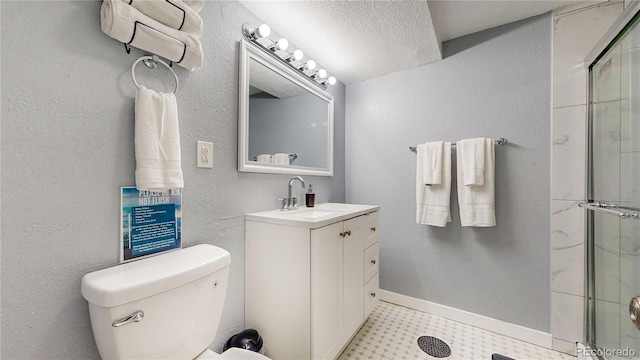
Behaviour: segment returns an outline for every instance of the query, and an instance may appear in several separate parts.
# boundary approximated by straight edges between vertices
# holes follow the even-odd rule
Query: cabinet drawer
[[[379,299],[379,275],[377,272],[374,277],[368,281],[365,285],[364,300],[364,317],[367,318],[375,308],[377,306]]]
[[[377,242],[365,250],[364,267],[364,276],[363,283],[368,282],[374,275],[378,273],[379,269],[379,246]]]
[[[365,249],[377,242],[379,238],[378,233],[379,232],[378,225],[379,215],[378,211],[365,215],[366,220],[365,229],[365,243],[364,247]]]

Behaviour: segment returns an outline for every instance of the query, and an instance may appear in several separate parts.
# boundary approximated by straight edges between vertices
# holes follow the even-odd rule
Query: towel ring
[[[135,68],[137,64],[141,61],[143,61],[145,65],[149,68],[156,68],[158,63],[163,65],[171,72],[174,77],[175,81],[175,88],[173,92],[174,94],[177,93],[179,86],[179,81],[177,76],[173,69],[165,62],[159,59],[157,55],[151,56],[143,56],[137,59],[133,64],[131,70],[131,74],[134,84],[138,87],[140,86],[137,81],[135,77]]]

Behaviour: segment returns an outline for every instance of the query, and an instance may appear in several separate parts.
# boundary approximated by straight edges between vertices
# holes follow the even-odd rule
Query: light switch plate
[[[213,145],[211,142],[197,141],[197,168],[213,168]]]

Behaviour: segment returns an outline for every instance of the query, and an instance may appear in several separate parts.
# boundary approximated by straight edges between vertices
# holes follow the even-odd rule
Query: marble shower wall
[[[577,205],[586,198],[587,82],[587,71],[584,67],[585,58],[625,8],[623,1],[609,1],[596,5],[592,3],[575,5],[558,10],[554,14],[553,65],[552,185],[551,250],[552,295],[551,300],[551,329],[553,340],[553,349],[574,354],[576,341],[584,341],[585,325],[584,295],[585,271],[585,211]]]

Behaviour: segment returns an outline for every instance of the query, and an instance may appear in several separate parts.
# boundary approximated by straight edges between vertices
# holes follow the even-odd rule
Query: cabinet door
[[[363,287],[364,267],[364,258],[363,254],[365,231],[364,232],[365,220],[365,216],[360,216],[344,222],[343,253],[344,262],[343,287],[343,325],[342,338],[343,342],[348,341],[361,325],[364,318]]]
[[[343,239],[340,235],[343,231],[343,223],[339,222],[322,228],[311,230],[311,323],[312,359],[332,359],[336,357],[343,344],[341,335],[342,321],[343,275]]]

